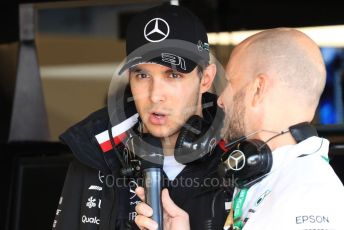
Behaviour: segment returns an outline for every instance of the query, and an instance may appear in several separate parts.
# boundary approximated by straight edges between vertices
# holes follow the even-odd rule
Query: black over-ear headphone
[[[294,139],[298,143],[312,136],[318,136],[317,132],[314,126],[307,122],[303,122],[289,127],[288,131],[283,131],[266,141],[255,139],[247,139],[247,137],[242,137],[237,140],[230,143],[225,147],[230,146],[236,143],[236,147],[231,149],[222,156],[222,162],[218,168],[218,172],[222,177],[235,180],[237,187],[249,187],[263,179],[270,171],[272,166],[273,160],[271,150],[267,144],[267,142],[273,138],[285,133],[290,132]]]
[[[217,106],[217,96],[209,93],[205,93],[202,98],[202,105],[209,104],[209,108],[203,109],[203,117],[196,115],[191,116],[186,122],[181,129],[176,142],[174,154],[176,161],[183,164],[188,164],[197,163],[205,159],[206,154],[211,153],[216,146],[220,140],[220,132],[222,125],[224,114],[222,110]]]

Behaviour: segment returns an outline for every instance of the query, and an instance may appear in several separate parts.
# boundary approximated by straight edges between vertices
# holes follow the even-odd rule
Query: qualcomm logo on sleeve
[[[82,223],[88,223],[95,224],[99,225],[100,221],[100,219],[96,217],[88,217],[84,215],[82,217]]]
[[[92,197],[94,196],[92,196],[88,198],[88,202],[86,204],[87,207],[90,208],[97,206],[96,205],[95,201],[97,200]]]
[[[90,209],[97,206],[96,202],[97,200],[92,196],[88,198],[88,203],[87,201],[86,206]],[[98,208],[101,208],[101,199],[98,199]]]

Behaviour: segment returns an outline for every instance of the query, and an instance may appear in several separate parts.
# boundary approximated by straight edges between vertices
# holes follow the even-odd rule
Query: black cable
[[[217,191],[214,196],[212,200],[212,218],[216,217],[215,216],[215,202],[219,194],[225,190],[221,189]]]
[[[225,190],[223,189],[219,189],[215,194],[212,200],[211,211],[211,217],[210,219],[206,219],[204,222],[204,230],[213,230],[214,228],[213,224],[213,220],[215,217],[215,203],[217,198],[220,193],[225,192]]]

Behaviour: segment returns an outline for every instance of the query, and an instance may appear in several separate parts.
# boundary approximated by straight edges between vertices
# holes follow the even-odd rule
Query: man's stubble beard
[[[221,135],[223,139],[227,142],[229,142],[237,139],[241,137],[245,134],[245,126],[244,121],[246,110],[244,105],[245,97],[245,88],[243,88],[234,95],[233,98],[232,105],[226,108],[225,106],[225,116],[223,128],[221,131]]]

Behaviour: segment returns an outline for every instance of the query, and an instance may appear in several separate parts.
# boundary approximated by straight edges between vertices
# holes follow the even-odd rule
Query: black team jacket
[[[136,187],[143,182],[141,178],[130,178],[124,179],[120,172],[122,166],[115,154],[121,153],[121,143],[116,147],[118,151],[112,151],[107,143],[98,143],[96,136],[108,130],[109,122],[107,107],[95,112],[63,133],[60,138],[72,151],[75,157],[69,167],[53,224],[53,230],[121,230],[138,229],[134,222],[136,214],[135,207],[140,201],[134,192]],[[220,143],[198,163],[188,164],[173,181],[169,181],[165,174],[164,187],[168,188],[171,197],[175,203],[189,214],[191,229],[195,230],[210,229],[222,229],[230,207],[231,191],[222,190],[222,179],[217,176],[217,169],[223,150]]]

